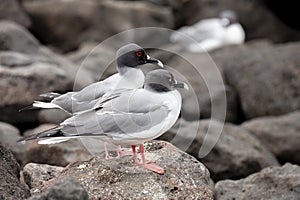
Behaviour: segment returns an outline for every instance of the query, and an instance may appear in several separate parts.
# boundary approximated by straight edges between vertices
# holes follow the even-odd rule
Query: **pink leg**
[[[107,148],[107,142],[104,141],[103,144],[105,152],[106,157],[105,157],[107,160],[112,158],[109,154]]]
[[[136,146],[137,145],[132,145],[132,150],[135,162],[136,165],[140,165],[141,164],[138,159],[137,157]]]

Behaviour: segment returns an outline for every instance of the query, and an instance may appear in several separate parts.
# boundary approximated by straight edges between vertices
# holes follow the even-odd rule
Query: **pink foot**
[[[140,151],[142,159],[142,163],[141,161],[140,163],[137,157],[136,148],[135,150],[136,146],[134,145],[132,145],[132,150],[135,161],[135,164],[138,165],[142,165],[143,167],[144,168],[150,170],[159,174],[163,174],[164,173],[164,169],[161,167],[157,165],[153,162],[146,161],[144,153],[144,146],[142,145],[140,145]]]
[[[159,174],[164,174],[164,169],[153,162],[147,162],[143,164],[142,163],[143,168],[150,170]]]

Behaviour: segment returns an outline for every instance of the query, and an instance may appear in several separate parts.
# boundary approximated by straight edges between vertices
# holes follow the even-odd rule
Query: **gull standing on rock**
[[[61,109],[71,114],[79,112],[93,108],[94,104],[104,95],[117,89],[133,89],[142,88],[144,81],[144,75],[140,67],[145,64],[150,63],[156,64],[160,67],[163,67],[163,64],[159,60],[152,58],[148,55],[146,53],[144,49],[136,44],[130,43],[120,48],[117,52],[116,57],[117,69],[118,73],[114,74],[102,81],[97,82],[90,85],[77,92],[69,92],[64,94],[52,93],[48,93],[39,95],[44,98],[45,102],[41,101],[35,101],[32,106],[36,108],[56,108]]]
[[[224,46],[244,43],[245,37],[245,33],[242,27],[238,22],[236,13],[230,10],[226,10],[221,13],[219,18],[214,18],[206,19],[202,20],[191,26],[182,28],[170,35],[170,41],[182,45],[192,52],[200,52],[211,51]]]
[[[170,72],[163,70],[155,70],[147,73],[143,89],[137,89],[125,91],[117,95],[113,95],[113,98],[108,100],[102,99],[96,104],[94,108],[76,115],[67,119],[57,127],[35,135],[24,138],[22,141],[40,139],[39,144],[48,144],[60,142],[75,138],[84,137],[96,137],[104,141],[108,141],[117,145],[131,145],[136,165],[141,165],[145,168],[151,170],[160,174],[164,173],[164,169],[152,162],[145,161],[144,148],[143,143],[155,139],[164,133],[173,126],[179,116],[182,100],[180,93],[175,88],[182,88],[189,89],[185,83],[179,83]],[[138,160],[136,149],[137,144],[139,146],[142,162]]]

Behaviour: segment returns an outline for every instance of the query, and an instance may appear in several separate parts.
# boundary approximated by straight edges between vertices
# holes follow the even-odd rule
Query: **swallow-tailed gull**
[[[180,112],[182,99],[180,94],[175,88],[187,88],[186,83],[179,83],[170,72],[161,69],[151,71],[147,74],[145,79],[144,88],[125,91],[117,95],[113,95],[113,98],[106,100],[101,99],[94,108],[68,118],[57,127],[35,135],[24,138],[22,141],[40,139],[38,144],[48,144],[60,142],[79,137],[97,137],[102,140],[110,142],[117,145],[131,145],[136,165],[141,165],[145,168],[151,170],[160,174],[165,173],[163,169],[154,163],[146,161],[144,153],[144,148],[143,143],[149,141],[158,137],[168,130],[176,121]],[[136,145],[139,145],[142,161],[138,160],[136,149]]]
[[[245,33],[240,23],[238,23],[236,14],[233,11],[228,10],[221,12],[221,13],[219,18],[214,18],[204,19],[191,26],[182,27],[177,31],[170,35],[170,41],[182,45],[192,52],[197,52],[210,51],[227,45],[240,44],[244,43],[245,37]]]
[[[90,85],[77,92],[69,92],[64,94],[50,93],[40,95],[48,102],[35,101],[33,104],[33,107],[40,108],[58,108],[63,110],[71,114],[89,109],[93,107],[97,99],[101,97],[107,93],[120,88],[127,88],[131,89],[142,88],[144,81],[144,75],[140,67],[145,64],[152,63],[157,65],[163,68],[163,65],[159,60],[152,58],[148,55],[146,53],[144,49],[136,44],[130,43],[120,48],[117,52],[116,56],[117,70],[119,72],[111,76],[102,81],[97,82]]]

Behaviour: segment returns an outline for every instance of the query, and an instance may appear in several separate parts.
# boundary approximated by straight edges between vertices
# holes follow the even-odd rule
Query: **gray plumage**
[[[181,106],[181,97],[178,91],[174,90],[175,87],[182,87],[185,85],[177,82],[174,78],[172,74],[165,70],[155,70],[148,73],[145,81],[145,85],[144,89],[126,90],[120,90],[110,94],[99,100],[94,108],[78,113],[61,123],[59,127],[50,130],[22,140],[28,140],[40,138],[46,139],[51,137],[66,138],[70,138],[88,136],[97,136],[105,140],[109,140],[117,144],[140,144],[148,140],[154,139],[167,130],[174,124],[178,117]]]
[[[37,101],[33,103],[33,107],[46,108],[58,108],[63,110],[71,114],[89,109],[93,107],[97,100],[107,93],[119,88],[128,88],[132,89],[141,88],[144,82],[144,75],[140,68],[143,65],[147,63],[152,63],[160,66],[161,67],[163,66],[161,62],[157,59],[151,58],[147,55],[143,48],[135,44],[131,43],[120,48],[117,52],[116,57],[117,67],[118,73],[115,74],[102,81],[97,82],[90,85],[77,92],[69,92],[65,94],[60,95],[56,93],[47,93],[41,95],[46,102]]]

